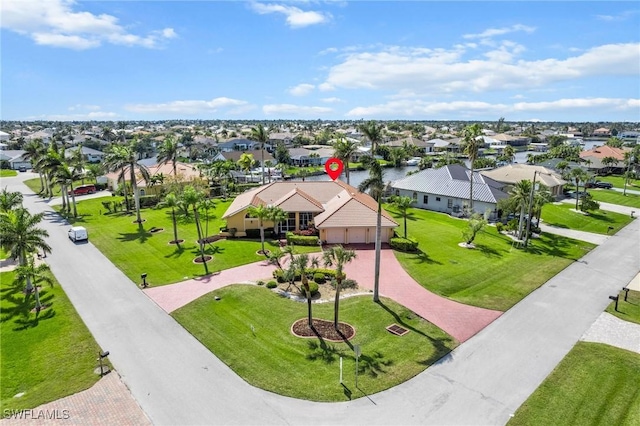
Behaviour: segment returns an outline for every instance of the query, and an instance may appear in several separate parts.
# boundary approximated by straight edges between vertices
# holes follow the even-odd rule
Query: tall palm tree
[[[269,131],[265,129],[261,123],[255,127],[251,129],[250,139],[256,141],[260,142],[261,158],[261,163],[262,185],[266,184],[265,183],[264,164],[265,163],[264,158],[264,146],[269,140]]]
[[[610,174],[612,167],[612,166],[616,165],[620,162],[619,161],[617,158],[610,156],[606,156],[608,157],[604,157],[601,161],[603,165],[607,166],[608,171]]]
[[[513,162],[515,158],[515,152],[516,154],[514,147],[511,145],[506,145],[506,146],[503,151],[503,156],[507,159],[509,163],[513,163]]]
[[[104,173],[104,168],[102,164],[103,163],[95,163],[93,164],[88,164],[86,168],[87,174],[89,176],[93,179],[96,184],[98,183],[97,180],[98,177],[103,175]]]
[[[84,184],[85,172],[84,168],[86,163],[85,158],[82,152],[82,145],[78,145],[76,149],[72,150],[70,157],[66,160],[69,166],[71,166],[73,169],[82,180],[83,185]]]
[[[255,163],[255,161],[252,154],[244,153],[243,152],[237,162],[241,169],[245,171],[245,173],[248,173],[251,169],[252,167]]]
[[[340,138],[333,143],[334,155],[337,158],[343,161],[347,184],[350,184],[350,174],[349,163],[351,158],[353,154],[357,152],[358,143],[350,141],[345,138]]]
[[[264,221],[270,219],[271,213],[269,206],[263,205],[253,206],[249,207],[248,211],[249,215],[258,219],[259,223],[261,242],[261,249],[260,253],[266,256],[267,252],[265,251],[264,242]]]
[[[136,169],[147,183],[150,180],[149,171],[146,166],[137,163],[136,158],[136,154],[132,147],[132,143],[128,145],[113,145],[105,157],[105,163],[110,170],[115,171],[120,170],[123,176],[125,172],[125,168],[128,170],[134,198],[135,211],[136,211],[136,223],[142,223],[140,211],[140,196],[137,185]]]
[[[378,124],[373,120],[366,123],[362,124],[359,129],[371,143],[371,157],[375,156],[376,151],[377,147],[382,141],[382,134],[383,126]]]
[[[25,153],[23,154],[23,158],[31,163],[33,170],[38,172],[40,180],[41,187],[40,192],[43,192],[45,188],[44,182],[44,178],[43,173],[39,165],[46,152],[46,149],[41,139],[33,139],[24,146]]]
[[[107,126],[106,126],[102,128],[102,133],[101,137],[106,140],[110,144],[113,139],[117,137],[115,133],[111,127]]]
[[[477,123],[467,126],[463,130],[463,151],[467,156],[470,162],[470,183],[469,206],[469,212],[473,213],[473,193],[474,171],[474,164],[478,157],[479,148],[484,145],[484,141],[481,137],[482,133],[482,127]]]
[[[31,287],[33,290],[36,306],[35,304],[36,316],[43,307],[40,300],[40,293],[38,289],[38,283],[44,282],[53,287],[53,279],[49,273],[50,269],[48,265],[44,263],[37,266],[35,266],[33,257],[30,256],[26,264],[25,265],[21,265],[15,270],[14,285],[21,286],[25,283],[28,287],[31,282]]]
[[[408,210],[415,201],[413,198],[406,196],[395,196],[390,199],[392,203],[400,213],[403,218],[404,222],[404,238],[407,239],[407,222]]]
[[[22,206],[23,199],[23,195],[19,192],[11,192],[5,187],[0,193],[0,213],[4,213],[14,209]]]
[[[42,250],[45,254],[51,252],[51,247],[46,243],[45,238],[49,236],[47,231],[37,227],[44,217],[44,213],[40,213],[32,215],[27,209],[21,207],[0,214],[0,240],[2,247],[10,253],[10,257],[18,260],[21,266],[28,264],[28,259],[35,251]],[[26,291],[30,293],[33,289],[31,280],[27,279],[27,284]]]
[[[199,210],[200,204],[204,198],[204,193],[201,191],[196,189],[192,186],[186,186],[181,197],[181,201],[186,205],[187,209],[192,208],[194,214],[194,218],[197,230],[199,248],[201,259],[205,269],[205,275],[208,275],[209,273],[204,251],[204,243],[201,228],[199,217]]]
[[[70,210],[70,204],[73,204],[73,216],[77,218],[77,210],[73,182],[81,176],[77,171],[66,163],[62,163],[55,172],[54,179],[61,187],[61,196],[68,198],[69,193],[72,199],[72,203],[66,202],[66,208],[68,214]]]
[[[576,185],[576,203],[575,210],[578,210],[578,206],[580,197],[579,190],[579,186],[580,182],[586,182],[589,178],[589,174],[579,167],[571,170],[570,176],[574,181]]]
[[[177,171],[176,164],[177,162],[179,145],[177,140],[171,136],[167,136],[161,144],[158,149],[157,160],[158,164],[166,164],[170,162],[172,163],[174,177],[177,176]]]
[[[302,288],[304,289],[307,300],[308,316],[308,326],[313,329],[312,310],[312,297],[308,281],[307,270],[310,264],[317,264],[317,259],[313,258],[310,262],[310,258],[308,254],[301,254],[294,257],[292,254],[292,261],[291,265],[298,271],[300,272]]]
[[[171,210],[173,229],[174,239],[169,243],[175,243],[180,248],[177,227],[176,208],[180,207],[178,197],[172,192],[167,194],[162,202],[157,205],[158,208],[170,208]]]
[[[343,272],[343,267],[357,256],[355,252],[356,251],[344,249],[341,245],[337,245],[332,247],[332,248],[323,252],[323,262],[325,266],[331,266],[335,265],[336,269],[336,291],[334,305],[334,328],[338,330],[339,314],[339,305],[341,285],[345,276]]]
[[[285,221],[288,217],[288,213],[278,206],[274,206],[270,208],[269,220],[274,221],[274,234],[279,237],[280,233],[279,227],[280,223]]]
[[[532,182],[528,180],[521,180],[514,185],[511,189],[509,194],[514,203],[515,207],[520,209],[520,214],[518,228],[518,239],[522,239],[522,235],[524,226],[524,217],[526,212],[528,208],[528,202],[532,186]]]
[[[384,192],[383,170],[379,162],[374,157],[364,157],[368,159],[364,161],[365,166],[369,169],[369,177],[360,183],[357,189],[361,192],[369,191],[369,195],[376,200],[378,205],[377,210],[376,234],[375,243],[374,290],[373,301],[379,302],[379,283],[381,247],[381,228],[382,206],[382,196]]]

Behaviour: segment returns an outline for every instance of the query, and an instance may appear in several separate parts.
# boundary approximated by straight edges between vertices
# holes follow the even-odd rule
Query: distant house
[[[149,182],[145,181],[136,171],[137,185],[140,196],[158,194],[166,183],[177,180],[183,182],[202,180],[203,178],[199,170],[193,165],[181,163],[176,163],[176,168],[177,176],[173,172],[173,164],[169,162],[165,164],[158,164],[147,167],[149,171],[149,175],[156,178]],[[122,183],[119,179],[121,174],[121,170],[107,173],[105,176],[107,180],[107,188],[112,191],[116,191]],[[129,182],[129,166],[124,168],[125,181]]]
[[[307,229],[312,225],[319,230],[321,240],[329,244],[349,244],[360,243],[371,244],[375,243],[377,208],[375,199],[338,180],[306,182],[297,181],[275,182],[246,192],[236,197],[223,216],[227,220],[227,228],[236,228],[236,236],[245,236],[248,230],[259,229],[259,220],[249,215],[249,208],[262,205],[277,206],[287,212],[287,219],[278,225],[278,232],[294,231]],[[382,216],[382,241],[387,243],[392,236],[397,224],[389,214],[383,211]],[[274,227],[274,222],[265,222],[265,227]]]
[[[536,174],[536,181],[541,183],[548,187],[552,195],[557,199],[563,198],[563,188],[566,182],[559,173],[545,167],[537,165],[515,164],[512,164],[491,170],[481,172],[481,174],[497,182],[504,184],[502,188],[503,192],[509,192],[510,188],[522,180],[526,180],[533,181],[534,173]]]
[[[297,135],[290,133],[286,132],[284,133],[273,133],[269,135],[269,141],[270,145],[274,146],[279,143],[283,143],[287,147],[293,145],[293,140]]]
[[[609,137],[611,136],[611,132],[610,129],[605,128],[603,127],[604,128],[599,128],[593,131],[592,136],[597,137]]]
[[[594,147],[590,150],[580,152],[580,159],[587,164],[589,170],[599,173],[604,172],[622,172],[624,168],[624,153],[630,150],[627,148],[617,148],[606,145]],[[615,158],[618,162],[617,164],[605,165],[602,161],[608,157]]]
[[[222,142],[218,143],[218,149],[222,152],[241,151],[245,151],[260,150],[260,142],[255,141],[243,138],[237,138]],[[265,143],[265,149],[269,151],[271,145]]]
[[[16,170],[20,169],[22,167],[29,169],[32,167],[30,162],[24,158],[25,150],[8,150],[2,149],[0,152],[0,161],[7,161],[11,169]]]
[[[530,143],[531,139],[525,136],[514,136],[503,133],[485,137],[485,141],[491,139],[487,142],[491,145],[501,145],[522,146],[526,146]]]
[[[333,156],[334,148],[322,147],[317,149],[299,148],[289,148],[289,155],[291,159],[291,164],[295,166],[317,166],[325,164],[327,160]]]
[[[5,142],[10,140],[10,134],[3,131],[0,131],[0,142]]]
[[[429,153],[434,152],[435,142],[430,140],[417,139],[410,136],[406,138],[386,143],[385,145],[391,147],[397,147],[412,146],[416,147],[419,152],[425,153]]]
[[[447,213],[458,216],[468,207],[469,201],[471,172],[465,166],[457,165],[449,165],[436,169],[426,169],[391,183],[391,190],[394,195],[407,196],[415,200],[414,206],[423,209]],[[483,214],[487,211],[491,211],[491,219],[497,219],[497,203],[500,199],[508,198],[508,194],[502,191],[504,185],[477,172],[473,172],[473,211]]]
[[[80,148],[83,155],[87,162],[92,163],[96,163],[100,162],[104,159],[105,153],[101,151],[83,146]],[[73,153],[77,148],[72,148],[74,149],[69,149],[65,151],[65,155],[67,158],[72,157]]]
[[[261,166],[260,162],[262,157],[260,150],[246,150],[244,151],[222,151],[217,154],[213,159],[213,161],[230,161],[237,162],[244,153],[252,155],[258,166]],[[270,162],[274,165],[278,163],[276,160],[272,155],[272,154],[265,150],[264,153],[264,163]]]

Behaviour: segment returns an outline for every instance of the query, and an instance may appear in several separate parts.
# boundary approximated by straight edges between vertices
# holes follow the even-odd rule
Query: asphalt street
[[[102,348],[110,351],[110,359],[135,398],[154,424],[467,424],[505,424],[516,409],[537,387],[598,317],[609,302],[608,295],[618,293],[640,270],[640,221],[635,220],[579,261],[571,265],[434,366],[402,385],[380,393],[341,403],[317,403],[291,399],[257,389],[244,382],[147,297],[90,243],[74,244],[65,236],[69,225],[52,212],[46,202],[33,195],[26,195],[24,205],[34,212],[47,211],[47,219],[41,226],[48,230],[53,253],[46,258],[58,280]],[[1,186],[27,193],[31,192],[20,182],[21,178],[3,178]],[[354,396],[362,395],[360,390],[352,389]]]

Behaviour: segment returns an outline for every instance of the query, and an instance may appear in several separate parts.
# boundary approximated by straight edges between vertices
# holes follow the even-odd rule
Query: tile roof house
[[[549,188],[552,195],[557,199],[563,198],[563,186],[567,183],[560,174],[555,171],[539,165],[531,165],[519,164],[511,164],[491,170],[481,172],[481,174],[496,181],[504,184],[503,191],[508,192],[510,187],[523,180],[533,181],[534,173],[537,172],[536,178],[536,182],[540,182]]]
[[[590,150],[580,151],[580,159],[585,163],[586,163],[589,170],[598,173],[605,172],[616,172],[614,173],[622,172],[624,168],[624,158],[625,152],[631,151],[629,149],[612,147],[607,145],[594,147]],[[619,162],[611,165],[603,163],[603,159],[608,157],[615,158]]]
[[[446,213],[459,216],[468,205],[470,189],[470,170],[463,166],[455,164],[446,166],[436,169],[426,169],[391,183],[391,188],[394,195],[409,196],[415,200],[414,206],[419,208]],[[493,217],[497,216],[497,203],[500,199],[508,198],[508,194],[502,191],[504,185],[474,171],[473,176],[474,181],[473,188],[473,210],[481,214],[490,211]]]
[[[296,181],[276,182],[253,189],[237,196],[222,217],[227,220],[227,228],[236,228],[236,236],[245,236],[248,229],[259,229],[259,221],[248,214],[250,206],[268,205],[278,206],[288,213],[288,219],[279,225],[278,232],[285,232],[305,229],[312,223],[320,232],[320,240],[330,244],[375,243],[377,208],[377,202],[368,195],[360,192],[355,188],[343,182],[337,181],[318,181],[308,182]],[[382,215],[382,242],[387,242],[392,237],[397,224],[389,214],[383,210]],[[266,222],[267,227],[275,226],[274,222]]]

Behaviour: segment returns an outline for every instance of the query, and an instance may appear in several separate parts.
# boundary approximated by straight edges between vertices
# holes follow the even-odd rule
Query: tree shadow
[[[2,298],[9,306],[4,306],[0,318],[0,322],[4,323],[12,321],[16,325],[11,331],[21,331],[33,328],[38,326],[40,321],[51,319],[56,315],[54,309],[52,308],[54,295],[48,291],[40,290],[40,299],[42,304],[48,307],[38,312],[31,312],[35,306],[33,293],[23,294],[23,286],[17,287],[2,288]]]
[[[308,341],[307,345],[310,352],[306,355],[306,359],[312,361],[321,361],[327,364],[333,364],[344,351],[339,349],[332,345],[327,345],[322,338],[318,338],[318,341]]]
[[[424,263],[429,264],[436,264],[441,265],[442,263],[438,261],[434,260],[426,253],[421,250],[420,250],[408,259],[414,261],[414,263],[418,263],[420,264]]]
[[[565,225],[566,224],[557,223],[553,223],[547,222],[547,225],[552,227],[564,229],[569,229],[569,226]]]
[[[381,374],[387,373],[386,367],[390,367],[394,364],[393,360],[385,360],[385,356],[379,351],[374,351],[371,355],[365,354],[361,354],[358,360],[358,374],[366,374],[373,378],[377,378]]]
[[[483,244],[480,244],[476,243],[475,245],[476,249],[480,251],[483,254],[488,257],[503,257],[503,254],[497,250],[493,248]]]
[[[142,243],[146,242],[153,234],[149,231],[144,229],[143,223],[139,223],[136,232],[124,233],[120,233],[117,239],[123,242],[140,241],[138,242]]]

